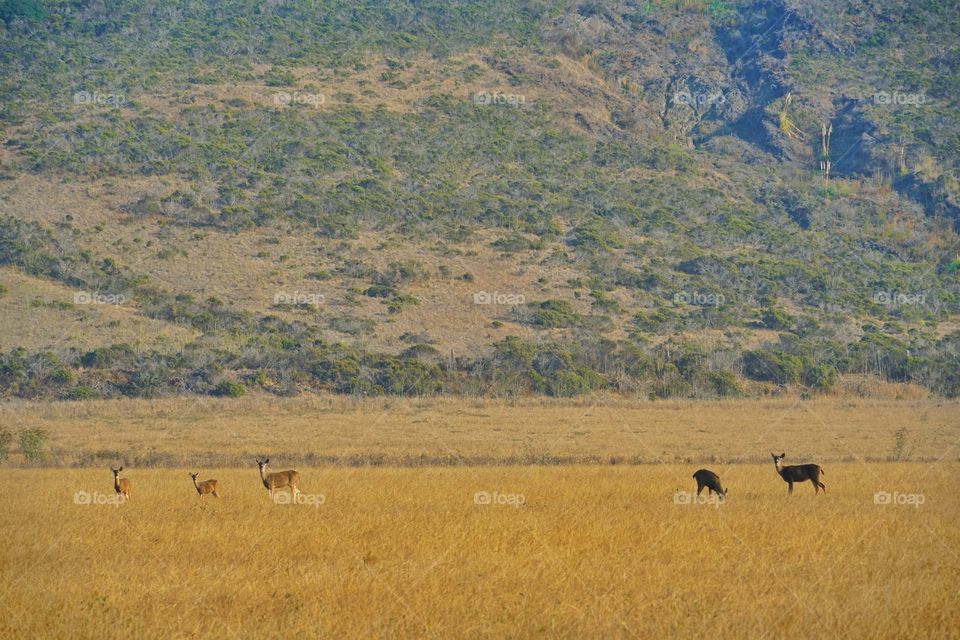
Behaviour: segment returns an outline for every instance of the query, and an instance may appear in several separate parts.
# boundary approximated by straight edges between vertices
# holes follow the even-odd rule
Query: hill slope
[[[237,3],[215,8],[193,3],[2,2],[0,197],[0,309],[6,318],[0,348],[0,389],[5,395],[66,397],[200,393],[238,394],[256,386],[281,395],[319,388],[348,393],[541,393],[571,395],[607,388],[662,397],[767,393],[785,385],[826,391],[844,374],[866,374],[960,394],[958,204],[960,16],[956,2],[687,2]],[[87,309],[55,308],[53,287],[67,287]],[[51,312],[71,315],[71,333],[31,328],[61,326]],[[103,302],[119,302],[123,310],[105,326]],[[44,280],[31,295],[24,282]]]

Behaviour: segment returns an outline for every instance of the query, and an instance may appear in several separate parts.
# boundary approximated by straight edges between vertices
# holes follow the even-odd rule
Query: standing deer
[[[781,453],[779,456],[771,453],[776,469],[779,474],[788,485],[788,494],[792,494],[793,488],[793,483],[798,482],[811,481],[815,489],[817,495],[822,487],[825,493],[825,486],[820,480],[821,475],[825,473],[822,467],[816,464],[810,464],[783,466],[782,461],[785,457],[785,453]]]
[[[123,466],[120,466],[119,469],[115,469],[111,468],[114,478],[114,487],[115,491],[118,495],[122,495],[125,499],[129,499],[130,490],[132,485],[130,480],[125,478],[120,478],[119,475],[123,470]]]
[[[219,489],[219,483],[216,479],[211,479],[204,481],[197,482],[198,473],[189,473],[190,477],[192,478],[197,491],[200,497],[207,494],[212,494],[215,498],[220,498]]]
[[[294,497],[298,493],[299,473],[294,470],[289,470],[271,473],[266,473],[266,466],[269,462],[269,458],[262,461],[256,458],[259,469],[260,476],[264,486],[272,498],[274,490],[289,487]]]
[[[700,469],[691,476],[697,481],[697,497],[701,494],[703,488],[708,488],[708,496],[715,492],[720,498],[725,499],[728,489],[723,489],[719,476],[715,473],[706,469]]]

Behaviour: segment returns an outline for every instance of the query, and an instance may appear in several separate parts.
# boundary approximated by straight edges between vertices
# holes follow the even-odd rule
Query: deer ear
[[[781,453],[780,456],[781,458],[785,458],[785,453]]]
[[[266,464],[269,463],[269,458],[263,461],[265,465]]]
[[[122,466],[117,470],[118,472],[123,471],[123,466]]]

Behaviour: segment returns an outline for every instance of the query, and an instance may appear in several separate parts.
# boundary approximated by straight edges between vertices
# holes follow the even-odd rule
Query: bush
[[[232,381],[222,381],[214,388],[213,395],[224,397],[242,397],[245,393],[245,387],[240,383]]]
[[[546,300],[539,303],[531,303],[531,307],[535,310],[531,323],[544,328],[575,327],[580,323],[580,318],[573,310],[569,302],[562,300]]]
[[[8,459],[13,440],[13,434],[9,431],[5,429],[0,430],[0,463]]]
[[[811,362],[805,362],[802,377],[803,384],[816,390],[821,391],[827,391],[836,383],[836,371],[835,367],[829,364],[819,364]]]
[[[364,295],[370,297],[389,298],[395,296],[396,292],[391,286],[383,284],[375,284],[364,290]]]
[[[761,323],[765,328],[775,330],[782,330],[789,329],[792,325],[792,318],[785,312],[778,309],[771,308],[764,311],[761,317]]]
[[[709,372],[708,379],[714,390],[719,396],[724,397],[738,396],[742,394],[742,390],[736,377],[732,372],[720,370]]]
[[[20,450],[26,460],[30,462],[39,462],[48,459],[48,453],[45,448],[46,442],[48,438],[48,433],[41,429],[36,428],[19,431],[19,444]]]
[[[803,371],[803,363],[799,357],[779,352],[764,350],[746,351],[743,357],[744,373],[751,379],[763,381],[770,381],[779,384],[788,384],[800,382]]]
[[[99,393],[91,387],[86,385],[78,385],[70,391],[69,398],[73,400],[84,400],[95,399],[99,397]]]

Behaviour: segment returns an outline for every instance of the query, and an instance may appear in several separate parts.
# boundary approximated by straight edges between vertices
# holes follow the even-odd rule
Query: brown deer
[[[299,491],[298,485],[300,476],[298,472],[294,470],[289,470],[271,473],[266,473],[266,466],[269,462],[269,458],[262,461],[256,458],[259,469],[260,476],[264,486],[272,498],[274,490],[289,487],[294,497]]]
[[[120,466],[119,469],[115,469],[111,468],[114,478],[114,487],[115,491],[118,495],[122,495],[125,499],[129,499],[130,490],[132,485],[130,480],[125,478],[120,478],[119,475],[123,470],[123,466]]]
[[[820,477],[825,473],[822,467],[816,464],[791,465],[787,466],[782,465],[782,461],[785,457],[785,453],[781,453],[779,456],[771,453],[776,469],[779,474],[788,485],[788,494],[792,494],[793,488],[793,483],[798,482],[811,481],[815,489],[815,493],[818,494],[820,489],[825,490],[825,485],[820,481]]]
[[[708,495],[715,493],[722,499],[726,497],[728,490],[723,488],[719,477],[716,473],[706,469],[700,469],[691,476],[697,481],[697,497],[701,494],[703,488],[708,488]]]
[[[201,498],[207,494],[212,494],[215,498],[220,498],[219,489],[219,483],[216,479],[211,479],[204,481],[197,482],[198,473],[189,473],[190,477],[192,478],[197,491]]]

